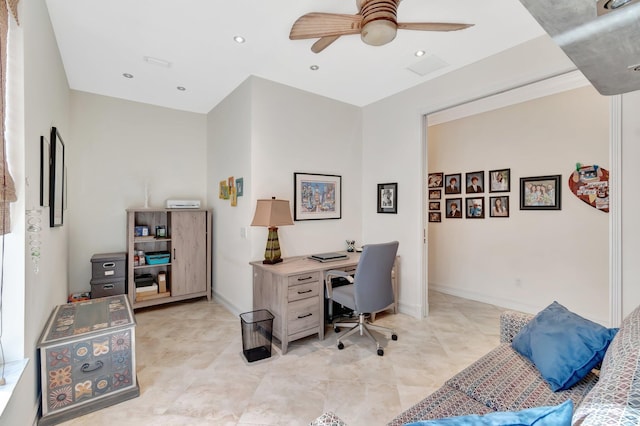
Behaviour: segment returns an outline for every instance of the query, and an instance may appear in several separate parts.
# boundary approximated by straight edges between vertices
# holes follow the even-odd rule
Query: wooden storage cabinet
[[[128,271],[128,296],[133,309],[204,296],[211,300],[211,280],[212,220],[212,211],[204,209],[128,209],[127,213]],[[162,271],[166,276],[167,292],[141,296],[136,293],[135,279],[142,274],[151,274],[155,281]],[[134,256],[141,250],[145,252],[169,252],[169,260],[165,263],[155,264],[135,265]],[[135,236],[135,226],[146,226],[149,231],[149,236]],[[165,228],[165,236],[156,238],[155,231],[160,226]]]

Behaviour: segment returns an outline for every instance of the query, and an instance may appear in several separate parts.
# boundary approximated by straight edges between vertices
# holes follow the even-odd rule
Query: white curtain
[[[16,195],[14,182],[9,172],[8,164],[6,160],[7,154],[5,132],[5,117],[7,54],[7,46],[9,22],[9,9],[18,23],[17,8],[19,0],[0,0],[0,99],[0,196],[0,236],[10,232],[10,213],[9,204],[17,200]]]

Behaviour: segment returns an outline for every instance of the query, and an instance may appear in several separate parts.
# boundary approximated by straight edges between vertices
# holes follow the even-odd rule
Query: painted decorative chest
[[[139,388],[136,378],[135,351],[135,320],[127,296],[123,294],[114,296],[61,305],[54,309],[41,336],[38,344],[40,360],[42,395],[42,416],[38,425],[54,424],[139,396]]]

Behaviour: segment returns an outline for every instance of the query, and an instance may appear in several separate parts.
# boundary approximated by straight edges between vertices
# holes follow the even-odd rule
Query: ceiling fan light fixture
[[[397,24],[387,20],[375,20],[367,23],[362,27],[361,34],[361,38],[364,43],[374,46],[380,46],[389,43],[396,37],[397,31]]]

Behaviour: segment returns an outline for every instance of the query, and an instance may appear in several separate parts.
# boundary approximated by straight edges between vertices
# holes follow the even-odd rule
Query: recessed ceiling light
[[[186,91],[186,88],[182,86],[177,86],[177,90],[182,91]]]
[[[415,52],[415,56],[417,57],[421,57],[421,56],[425,55],[426,52],[422,50],[419,50]]]
[[[122,75],[126,78],[130,79],[133,78],[133,75],[129,73],[123,73]]]
[[[247,40],[244,37],[240,36],[236,36],[232,39],[235,39],[233,40],[240,44],[244,43]]]
[[[311,65],[310,68],[312,71],[317,71],[319,68],[319,66],[317,65]]]

